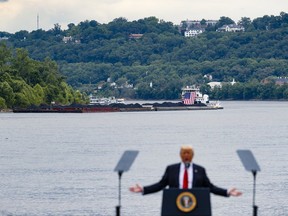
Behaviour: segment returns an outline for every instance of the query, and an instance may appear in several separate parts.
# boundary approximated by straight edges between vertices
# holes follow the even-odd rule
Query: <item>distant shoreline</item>
[[[14,111],[11,109],[0,109],[0,113],[9,113]]]

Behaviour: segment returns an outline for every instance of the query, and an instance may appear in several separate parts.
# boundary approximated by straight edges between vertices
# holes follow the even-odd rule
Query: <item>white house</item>
[[[222,86],[221,82],[209,82],[208,85],[212,88],[210,89],[215,89],[213,88],[217,87],[221,88]]]
[[[224,25],[216,30],[218,32],[241,32],[245,31],[245,28],[242,26],[234,24],[229,24],[231,25]]]
[[[194,37],[204,32],[206,30],[202,28],[196,28],[198,29],[194,28],[196,29],[191,29],[189,30],[184,32],[184,36],[187,37]]]
[[[64,36],[62,40],[64,43],[72,42],[73,38],[70,36],[66,36],[68,37]]]
[[[4,37],[0,37],[0,41],[4,40],[8,40],[9,38],[5,36]]]

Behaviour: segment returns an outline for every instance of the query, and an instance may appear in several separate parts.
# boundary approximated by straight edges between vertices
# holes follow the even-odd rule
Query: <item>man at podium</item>
[[[205,168],[193,163],[192,161],[194,154],[194,149],[190,146],[182,146],[180,151],[180,155],[182,162],[180,163],[169,165],[166,169],[165,173],[160,181],[152,185],[143,187],[137,184],[129,188],[130,192],[141,193],[144,195],[152,193],[157,192],[163,189],[167,186],[170,188],[188,189],[195,188],[209,188],[213,194],[219,195],[227,197],[232,196],[239,196],[243,193],[234,188],[228,190],[216,186],[212,184],[206,174]]]

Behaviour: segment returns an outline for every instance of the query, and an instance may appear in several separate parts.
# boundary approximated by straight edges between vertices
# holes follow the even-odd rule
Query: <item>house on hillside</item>
[[[206,25],[209,26],[215,26],[217,24],[218,20],[206,20]]]
[[[73,40],[72,36],[64,36],[62,40],[64,43],[72,42]]]
[[[234,24],[229,24],[231,25],[224,25],[216,30],[218,32],[244,32],[245,30],[246,29],[242,26]]]
[[[275,80],[275,84],[277,85],[281,85],[288,84],[288,77],[277,77]]]
[[[129,39],[139,39],[144,35],[142,34],[130,34],[129,37]]]
[[[261,82],[265,84],[272,82],[275,82],[276,85],[280,85],[281,86],[285,84],[288,84],[288,77],[269,77],[265,79]]]
[[[210,26],[215,26],[218,21],[216,20],[188,20],[188,19],[186,20],[181,22],[179,26],[179,32],[186,37],[194,37],[204,32],[207,27]]]
[[[214,87],[222,88],[223,83],[224,85],[227,84],[234,85],[236,82],[234,78],[233,79],[231,82],[212,82],[214,81],[207,83],[211,88],[212,89],[216,88]]]
[[[203,33],[205,30],[204,28],[195,28],[188,30],[184,32],[184,36],[187,37],[194,37],[198,35]]]
[[[9,38],[5,36],[4,37],[0,37],[0,41],[4,40],[8,40]]]
[[[188,30],[192,28],[206,28],[208,26],[215,26],[218,21],[219,20],[205,20],[205,22],[200,20],[187,20],[189,19],[186,20],[181,22],[180,25],[181,29],[184,26],[186,26],[186,30]]]
[[[65,44],[70,43],[80,44],[81,42],[81,40],[73,38],[72,36],[64,36],[62,40]]]
[[[186,20],[181,22],[179,26],[181,28],[183,28],[187,30],[190,28],[199,27],[201,27],[201,23],[200,22],[202,21],[194,20],[187,20],[189,19]]]
[[[220,82],[208,82],[210,83],[206,83],[211,87],[209,88],[214,89],[215,87],[222,88],[222,83]]]

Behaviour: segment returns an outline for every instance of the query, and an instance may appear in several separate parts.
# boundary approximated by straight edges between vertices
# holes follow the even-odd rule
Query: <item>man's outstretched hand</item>
[[[236,188],[232,188],[228,191],[228,195],[231,196],[235,196],[236,197],[242,195],[242,192],[238,191]]]
[[[136,185],[129,188],[130,191],[136,193],[144,192],[143,191],[143,189],[140,185],[136,184]]]

